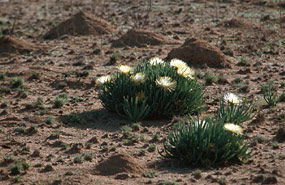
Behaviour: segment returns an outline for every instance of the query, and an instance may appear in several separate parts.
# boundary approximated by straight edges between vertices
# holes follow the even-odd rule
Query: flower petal
[[[231,123],[225,123],[224,126],[225,130],[227,130],[237,134],[242,134],[243,131],[241,127],[238,125]]]
[[[165,62],[163,60],[158,57],[154,57],[150,59],[149,58],[149,63],[154,66],[156,66],[158,64],[162,64]]]
[[[166,76],[164,77],[160,77],[160,78],[156,80],[156,85],[166,90],[171,91],[175,89],[176,88],[176,84],[177,84],[175,80],[172,80],[172,78]]]

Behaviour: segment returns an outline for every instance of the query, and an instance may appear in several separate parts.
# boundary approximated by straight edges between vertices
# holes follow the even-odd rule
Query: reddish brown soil
[[[102,19],[95,17],[94,17],[87,13],[80,11],[80,12],[74,15],[70,18],[64,21],[54,28],[53,28],[44,35],[45,40],[46,39],[52,39],[63,36],[64,35],[85,35],[98,34],[98,35],[111,33],[115,32],[115,27],[108,22]]]
[[[14,36],[4,36],[0,37],[0,55],[7,54],[5,55],[14,54],[18,54],[26,52],[29,52],[37,49],[40,47],[38,47],[34,44],[24,40],[18,38]]]
[[[126,184],[131,185],[152,184],[156,185],[165,183],[182,185],[191,184],[285,184],[284,168],[285,164],[285,142],[284,138],[285,112],[285,102],[269,108],[260,92],[260,86],[271,80],[279,96],[285,91],[285,40],[284,23],[280,24],[280,14],[284,18],[285,9],[276,5],[276,1],[244,0],[219,1],[215,0],[153,0],[151,8],[146,0],[97,1],[67,0],[33,0],[21,1],[11,0],[5,3],[0,2],[0,35],[10,38],[11,44],[0,44],[0,51],[9,52],[0,59],[0,184],[37,184],[49,185]],[[183,51],[174,57],[181,57],[195,68],[198,81],[205,84],[204,96],[206,109],[203,115],[212,116],[218,107],[221,95],[227,91],[255,101],[255,117],[242,125],[252,156],[248,163],[239,165],[228,164],[211,168],[199,168],[187,167],[175,161],[166,161],[159,153],[163,146],[163,142],[173,125],[182,118],[176,116],[171,120],[152,120],[142,121],[139,127],[125,128],[126,125],[132,126],[131,122],[105,110],[102,106],[98,97],[98,91],[94,85],[95,77],[113,73],[119,64],[136,65],[142,60],[155,56],[165,59],[172,50]],[[67,103],[60,108],[54,106],[55,96],[65,92],[68,96]],[[18,173],[12,173],[17,160],[25,160],[30,165],[25,167]],[[143,36],[138,42],[136,33],[131,37],[123,34],[136,29],[138,24]],[[22,78],[24,83],[22,88],[12,88],[11,82],[14,77]],[[206,85],[204,77],[208,72],[217,76],[218,81]],[[101,165],[115,175],[101,175],[94,172]],[[120,40],[126,42],[127,47],[112,47],[113,40]],[[234,27],[220,26],[229,20],[239,20]],[[22,52],[21,48],[33,51],[40,46],[46,49],[36,52]],[[109,58],[116,54],[121,57],[112,65]],[[49,30],[53,30],[49,40],[42,39]],[[11,32],[15,33],[12,38],[6,34]],[[231,68],[223,67],[230,63]],[[196,42],[188,38],[197,38]],[[105,168],[99,171],[106,172]],[[121,155],[126,153],[130,156]],[[116,159],[113,164],[112,158]]]
[[[174,49],[168,54],[167,59],[177,58],[187,62],[188,65],[193,66],[208,66],[216,68],[226,67],[230,67],[231,62],[225,55],[221,50],[216,47],[211,45],[208,43],[204,41],[202,41],[196,38],[188,38],[181,47]]]
[[[138,174],[141,175],[144,170],[145,170],[143,166],[138,160],[127,154],[119,154],[112,156],[104,161],[97,165],[95,169],[95,173],[101,175],[114,175],[120,173]]]
[[[178,42],[173,39],[158,33],[154,33],[150,31],[143,30],[137,29],[134,29],[130,30],[120,38],[118,40],[114,40],[112,43],[112,47],[122,47],[126,46],[135,47],[142,47],[150,45],[154,46],[157,45],[162,45],[175,44],[179,44]]]
[[[231,28],[236,28],[251,29],[256,28],[254,29],[259,29],[259,26],[255,24],[249,22],[249,21],[241,19],[233,18],[233,19],[225,21],[217,25],[226,27]]]

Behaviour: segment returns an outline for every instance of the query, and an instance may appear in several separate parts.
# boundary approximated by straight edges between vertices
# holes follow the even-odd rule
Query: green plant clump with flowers
[[[178,59],[173,59],[169,62],[164,62],[162,59],[155,57],[135,67],[131,67],[126,65],[122,65],[118,67],[118,71],[111,76],[102,76],[95,81],[99,88],[99,97],[103,106],[110,111],[114,112],[133,121],[139,121],[145,118],[155,116],[164,117],[168,118],[174,115],[182,115],[198,113],[203,109],[204,98],[203,97],[203,86],[194,79],[195,71],[184,62]]]
[[[159,153],[167,159],[175,159],[182,162],[183,164],[191,166],[211,166],[229,163],[240,163],[247,162],[251,156],[251,152],[248,151],[249,147],[248,143],[245,142],[245,136],[242,128],[240,125],[244,122],[250,120],[253,116],[252,102],[245,101],[233,93],[225,93],[221,100],[220,106],[218,108],[214,117],[205,117],[196,119],[190,116],[186,117],[173,127],[173,131],[170,131],[164,143],[163,150]]]
[[[191,117],[188,117],[178,123],[168,135],[164,144],[163,150],[159,153],[166,159],[175,159],[181,162],[185,165],[192,166],[202,166],[206,167],[211,166],[220,165],[228,163],[241,163],[246,162],[251,157],[251,153],[248,151],[249,145],[244,142],[245,137],[244,137],[242,128],[238,125],[231,123],[225,123],[225,120],[221,119],[205,118],[199,119],[195,119]]]
[[[221,98],[221,102],[219,107],[216,112],[216,119],[222,119],[226,122],[229,122],[234,123],[240,125],[244,122],[249,120],[252,119],[253,115],[254,107],[253,102],[252,100],[248,101],[242,99],[236,95],[232,93],[227,93]]]

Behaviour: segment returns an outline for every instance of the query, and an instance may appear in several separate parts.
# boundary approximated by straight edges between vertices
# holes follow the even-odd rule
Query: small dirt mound
[[[181,47],[172,50],[168,55],[166,59],[169,60],[175,58],[181,59],[191,66],[201,67],[205,65],[216,68],[229,67],[231,62],[223,53],[223,52],[216,47],[211,45],[208,43],[204,41],[202,41],[196,38],[188,38]]]
[[[106,34],[114,32],[116,28],[108,22],[104,20],[90,15],[81,11],[80,12],[76,14],[70,18],[59,24],[59,25],[52,29],[44,35],[44,39],[54,39],[60,37],[64,35],[99,35]]]
[[[136,159],[127,154],[118,154],[113,156],[112,156],[106,160],[97,165],[95,169],[95,174],[104,175],[114,175],[119,173],[123,173],[138,174],[142,173],[144,168]]]
[[[173,39],[158,33],[154,33],[149,31],[137,29],[133,29],[131,30],[130,30],[120,38],[118,40],[114,40],[112,43],[112,47],[122,47],[126,46],[135,47],[143,47],[147,45],[153,45],[172,44],[179,44],[178,42]]]
[[[38,49],[36,45],[27,41],[19,39],[19,38],[12,36],[2,36],[0,39],[0,55],[5,54],[3,55],[15,54],[19,54],[32,51]]]
[[[217,25],[220,26],[221,26],[229,28],[238,28],[249,29],[256,28],[254,29],[260,28],[257,25],[246,20],[239,19],[235,18],[234,18],[230,20],[227,20]]]

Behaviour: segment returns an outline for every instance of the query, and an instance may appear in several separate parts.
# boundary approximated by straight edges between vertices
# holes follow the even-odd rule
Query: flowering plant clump
[[[250,155],[248,151],[248,145],[244,141],[244,137],[242,133],[242,129],[240,126],[230,123],[225,124],[223,119],[202,118],[201,120],[188,117],[183,120],[177,124],[169,134],[164,144],[163,150],[159,153],[167,159],[176,159],[180,161],[184,164],[192,166],[211,166],[219,164],[232,163],[238,163],[245,162],[249,159]]]
[[[253,106],[251,101],[247,101],[243,100],[236,95],[232,93],[227,93],[221,98],[221,102],[216,114],[217,119],[222,119],[226,122],[224,123],[229,123],[240,124],[251,119],[253,116]]]
[[[98,80],[99,92],[99,97],[104,107],[109,110],[134,121],[138,121],[144,119],[145,117],[158,116],[171,117],[169,116],[178,115],[193,114],[201,111],[203,107],[203,86],[194,79],[194,70],[187,66],[187,64],[177,59],[170,62],[165,62],[159,58],[155,57],[133,68],[129,66],[119,66],[117,71],[110,79],[108,76],[107,80]]]

